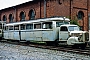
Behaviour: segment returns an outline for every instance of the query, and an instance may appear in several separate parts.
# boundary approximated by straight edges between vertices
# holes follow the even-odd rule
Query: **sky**
[[[24,3],[29,1],[33,1],[31,0],[0,0],[0,10],[3,9],[14,6]]]

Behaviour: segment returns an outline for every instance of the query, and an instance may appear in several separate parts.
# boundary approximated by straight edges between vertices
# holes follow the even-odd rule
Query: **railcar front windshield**
[[[64,24],[69,24],[69,22],[67,21],[62,22],[64,21],[59,21],[57,22],[56,23],[56,27],[59,27]]]
[[[79,27],[77,26],[70,26],[68,27],[69,31],[79,31]]]

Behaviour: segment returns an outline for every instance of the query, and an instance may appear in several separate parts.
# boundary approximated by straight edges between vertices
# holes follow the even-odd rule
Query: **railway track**
[[[89,48],[83,49],[78,49],[80,48],[75,49],[74,47],[74,49],[71,47],[65,47],[57,46],[59,47],[53,46],[48,46],[42,45],[44,46],[40,45],[35,45],[29,44],[29,46],[34,47],[46,49],[56,50],[61,51],[74,53],[81,54],[90,55],[90,49]]]
[[[0,41],[0,42],[13,44],[20,45],[33,47],[45,49],[55,50],[59,51],[68,52],[75,53],[79,54],[90,55],[90,47],[86,47],[85,49],[75,48],[64,46],[48,46],[44,44],[33,43],[27,44],[25,42],[21,42],[19,43],[15,41],[16,42],[11,41],[7,41],[4,40]]]

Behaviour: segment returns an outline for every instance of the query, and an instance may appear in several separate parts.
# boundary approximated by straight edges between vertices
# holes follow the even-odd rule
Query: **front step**
[[[18,41],[21,43],[28,42],[26,40],[22,40]]]
[[[0,41],[5,42],[8,40],[3,40],[5,39],[1,40]]]

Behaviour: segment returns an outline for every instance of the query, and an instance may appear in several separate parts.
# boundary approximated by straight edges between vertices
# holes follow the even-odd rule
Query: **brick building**
[[[0,20],[2,21],[6,21],[8,23],[23,21],[27,20],[31,20],[41,18],[51,17],[54,16],[64,16],[68,17],[72,20],[77,20],[79,24],[83,31],[84,30],[88,30],[89,25],[88,21],[89,23],[88,19],[90,14],[90,0],[35,0],[31,1],[18,5],[10,7],[3,9],[0,10]]]

